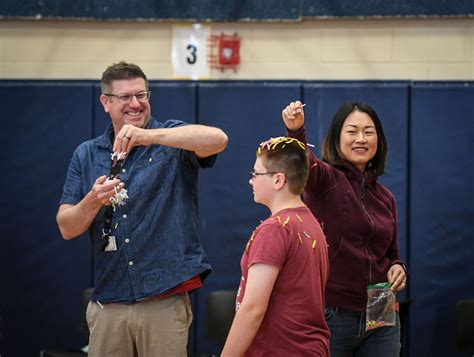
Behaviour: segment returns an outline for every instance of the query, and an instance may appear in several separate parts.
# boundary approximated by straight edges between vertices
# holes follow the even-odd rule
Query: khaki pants
[[[192,321],[192,313],[188,293],[183,293],[163,299],[154,299],[132,304],[103,304],[103,309],[95,302],[90,302],[87,309],[87,319],[90,332],[88,357],[172,357],[187,356],[188,329]]]

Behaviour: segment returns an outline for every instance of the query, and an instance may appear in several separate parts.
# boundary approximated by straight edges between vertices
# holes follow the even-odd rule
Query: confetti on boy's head
[[[286,181],[288,182],[290,192],[294,194],[301,194],[305,187],[309,171],[309,162],[307,149],[305,144],[294,138],[286,137],[278,137],[268,139],[260,144],[257,150],[256,157],[261,159],[263,164],[268,171],[275,172],[281,172],[285,174]]]

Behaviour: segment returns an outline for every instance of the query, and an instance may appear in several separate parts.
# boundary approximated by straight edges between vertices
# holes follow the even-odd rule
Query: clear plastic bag
[[[366,309],[366,331],[385,326],[396,326],[396,315],[395,308],[396,298],[394,292],[390,289],[391,285],[387,282],[367,286],[367,293],[368,297]]]

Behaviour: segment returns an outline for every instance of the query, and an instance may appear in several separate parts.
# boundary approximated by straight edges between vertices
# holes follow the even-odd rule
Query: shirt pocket
[[[165,148],[162,150],[155,150],[150,152],[146,152],[138,158],[131,168],[128,180],[129,191],[133,196],[137,196],[142,199],[147,199],[153,193],[168,189],[172,184],[173,179],[176,168],[173,152],[170,148]]]
[[[172,148],[162,146],[153,148],[150,147],[141,154],[133,164],[133,169],[142,169],[151,167],[165,163],[172,155]]]
[[[84,179],[82,180],[83,186],[83,196],[85,196],[92,188],[96,181],[99,177],[104,176],[109,177],[111,169],[112,162],[109,155],[101,155],[92,158],[90,162],[87,162],[86,166],[83,168],[84,172]]]

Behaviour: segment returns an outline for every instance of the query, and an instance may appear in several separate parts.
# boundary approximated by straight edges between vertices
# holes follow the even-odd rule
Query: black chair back
[[[233,290],[219,290],[210,292],[207,299],[207,319],[206,323],[207,335],[209,339],[222,344],[225,342],[235,314],[235,304],[237,291]]]
[[[466,299],[458,302],[456,307],[457,313],[457,326],[456,341],[458,350],[464,352],[474,355],[474,299]]]

